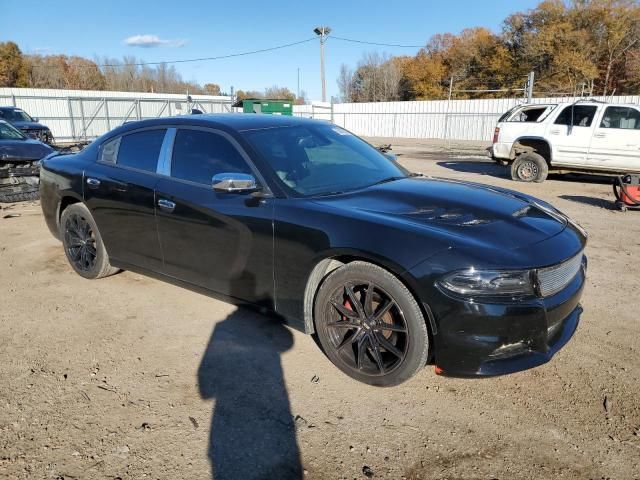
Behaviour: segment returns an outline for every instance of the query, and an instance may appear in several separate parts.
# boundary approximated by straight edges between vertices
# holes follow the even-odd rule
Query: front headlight
[[[467,296],[519,296],[534,295],[533,272],[529,270],[519,271],[503,271],[477,270],[472,268],[467,270],[457,271],[446,275],[438,281],[439,286],[446,290],[455,294]]]

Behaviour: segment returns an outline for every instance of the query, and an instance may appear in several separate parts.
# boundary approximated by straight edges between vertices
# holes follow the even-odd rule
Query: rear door
[[[218,193],[212,190],[212,177],[219,173],[247,173],[256,176],[262,185],[258,173],[250,164],[249,158],[230,135],[221,131],[195,127],[191,128],[181,127],[176,132],[170,161],[163,176],[156,185],[157,218],[159,235],[164,259],[164,274],[226,295],[273,308],[274,283],[273,278],[273,218],[274,200],[270,198],[256,198],[246,194]]]
[[[589,165],[594,168],[618,171],[640,171],[640,109],[629,106],[607,106],[602,116],[599,120],[592,139],[589,156]]]
[[[160,271],[162,267],[162,258],[156,227],[154,189],[158,180],[157,169],[159,158],[166,132],[166,128],[149,128],[142,130],[137,130],[111,140],[101,146],[98,161],[85,173],[84,184],[84,192],[85,202],[96,221],[108,253],[113,260],[156,271]]]
[[[586,165],[591,140],[594,128],[594,119],[599,106],[593,105],[587,105],[575,104],[564,107],[549,126],[547,132],[547,137],[550,141],[552,150],[552,165],[582,166]]]

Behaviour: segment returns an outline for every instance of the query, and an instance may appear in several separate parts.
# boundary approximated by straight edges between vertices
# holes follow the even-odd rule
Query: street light
[[[322,101],[326,103],[326,92],[325,71],[325,67],[324,44],[327,37],[331,31],[330,27],[324,26],[319,27],[315,27],[314,31],[320,38],[321,65],[321,74],[322,96]]]

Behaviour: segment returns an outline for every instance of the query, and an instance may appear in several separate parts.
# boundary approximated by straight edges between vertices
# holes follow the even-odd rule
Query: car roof
[[[17,107],[9,106],[0,106],[0,110],[23,110]]]
[[[270,128],[303,125],[327,125],[326,121],[291,116],[264,114],[236,113],[223,113],[221,114],[205,114],[185,115],[144,120],[129,122],[121,127],[124,130],[129,130],[145,127],[168,125],[183,125],[221,127],[237,131],[243,131]]]

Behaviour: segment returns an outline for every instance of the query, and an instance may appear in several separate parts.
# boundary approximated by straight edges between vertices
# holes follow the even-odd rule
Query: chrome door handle
[[[88,178],[87,177],[86,182],[89,187],[90,188],[95,189],[99,187],[101,183],[100,180],[93,178]]]
[[[606,138],[606,134],[604,133],[595,133],[594,136],[596,138]]]
[[[560,134],[560,130],[551,130],[550,133],[554,135]]]
[[[159,199],[157,203],[160,208],[168,212],[172,212],[175,208],[176,204],[174,202],[164,199]]]

